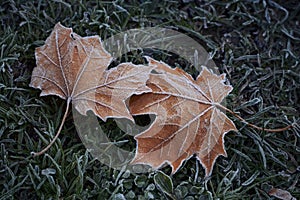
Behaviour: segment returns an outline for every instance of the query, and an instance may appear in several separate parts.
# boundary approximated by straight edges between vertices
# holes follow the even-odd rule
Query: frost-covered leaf
[[[150,92],[149,88],[145,87],[145,83],[148,78],[151,67],[135,65],[131,63],[123,63],[116,67],[109,70],[106,70],[112,59],[111,55],[103,48],[100,38],[98,36],[82,37],[73,32],[72,29],[64,27],[59,22],[55,27],[51,34],[47,39],[44,45],[36,49],[36,53],[37,67],[34,68],[30,85],[31,86],[42,90],[41,95],[56,95],[62,98],[71,101],[75,107],[81,114],[85,114],[88,110],[92,110],[99,117],[104,120],[108,117],[124,117],[132,120],[132,118],[125,104],[125,100],[133,94],[140,94],[144,92]]]
[[[226,152],[224,148],[224,134],[232,130],[236,130],[234,123],[219,109],[221,101],[230,93],[233,87],[224,84],[225,78],[225,74],[218,76],[205,67],[203,69],[195,81],[189,74],[178,68],[173,69],[164,63],[148,58],[149,66],[154,66],[157,73],[152,73],[146,85],[152,89],[152,92],[134,96],[130,99],[130,107],[131,113],[135,115],[148,114],[155,114],[156,118],[152,125],[145,131],[136,136],[137,144],[137,149],[135,157],[132,162],[134,164],[147,164],[156,169],[167,163],[171,165],[173,174],[177,171],[184,161],[195,155],[205,169],[206,177],[211,174],[215,160],[220,155],[226,156]]]
[[[90,110],[104,121],[109,117],[133,119],[126,105],[126,101],[132,94],[139,94],[152,91],[146,86],[146,82],[152,69],[152,66],[140,66],[129,63],[123,63],[114,68],[107,70],[107,68],[113,58],[103,47],[99,36],[82,37],[73,32],[71,28],[67,28],[58,23],[48,38],[43,46],[36,48],[35,54],[37,66],[33,70],[30,86],[42,90],[41,96],[50,95],[56,95],[67,100],[67,107],[60,127],[51,143],[42,151],[33,155],[40,155],[51,146],[59,134],[68,112],[70,101],[77,110],[84,115]]]

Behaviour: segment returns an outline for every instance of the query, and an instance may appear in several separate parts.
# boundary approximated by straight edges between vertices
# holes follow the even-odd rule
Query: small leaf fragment
[[[296,200],[296,198],[291,195],[290,192],[289,192],[285,190],[276,188],[273,188],[267,193],[271,196],[273,196],[279,199],[286,200]]]

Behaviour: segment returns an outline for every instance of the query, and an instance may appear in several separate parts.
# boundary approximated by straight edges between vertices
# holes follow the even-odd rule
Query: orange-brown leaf
[[[130,99],[130,110],[133,115],[148,114],[155,114],[156,118],[152,125],[145,131],[136,136],[137,144],[137,151],[132,163],[136,164],[138,163],[147,164],[157,169],[167,162],[172,166],[172,174],[177,171],[184,161],[195,155],[204,167],[207,176],[211,174],[215,160],[220,155],[226,156],[226,152],[224,148],[224,134],[232,130],[236,130],[234,123],[222,112],[217,107],[221,102],[231,91],[232,87],[224,84],[225,75],[219,75],[212,74],[205,66],[196,80],[182,70],[178,68],[173,69],[164,63],[148,58],[149,65],[156,67],[157,74],[151,74],[147,84],[153,92],[135,96]]]
[[[43,46],[36,48],[35,54],[38,66],[34,68],[30,85],[35,88],[42,89],[41,96],[48,95],[55,95],[72,102],[75,107],[81,114],[86,114],[87,110],[92,110],[97,116],[104,120],[108,117],[123,117],[133,120],[125,104],[125,100],[132,95],[152,91],[146,85],[146,81],[152,68],[151,66],[140,66],[129,63],[124,63],[110,70],[106,70],[112,59],[111,55],[103,48],[100,38],[98,36],[82,37],[73,32],[72,29],[64,27],[58,22]]]

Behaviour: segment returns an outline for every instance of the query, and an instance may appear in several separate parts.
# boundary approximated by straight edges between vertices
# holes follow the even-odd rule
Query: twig
[[[259,130],[270,132],[281,132],[289,129],[293,127],[292,125],[289,125],[285,127],[281,128],[274,129],[270,129],[262,127],[257,126],[248,122],[240,116],[231,110],[225,107],[220,104],[214,104],[221,109],[222,109],[229,112],[230,113],[235,117],[237,118],[243,122],[247,125],[256,129]]]

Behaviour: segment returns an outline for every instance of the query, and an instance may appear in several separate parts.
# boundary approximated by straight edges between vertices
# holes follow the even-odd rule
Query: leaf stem
[[[245,124],[258,130],[270,132],[281,132],[289,129],[293,127],[292,125],[289,125],[285,127],[281,128],[274,129],[270,129],[262,127],[257,126],[248,122],[240,116],[231,110],[225,107],[220,104],[215,104],[216,106],[217,107],[224,110],[229,112],[230,113],[235,117],[239,119],[241,121],[245,123]]]
[[[70,104],[71,100],[71,98],[68,98],[67,101],[67,106],[62,120],[59,128],[55,136],[49,144],[42,150],[38,152],[31,152],[32,156],[34,157],[39,156],[45,153],[54,143],[58,137],[61,131],[65,121],[68,114]]]

